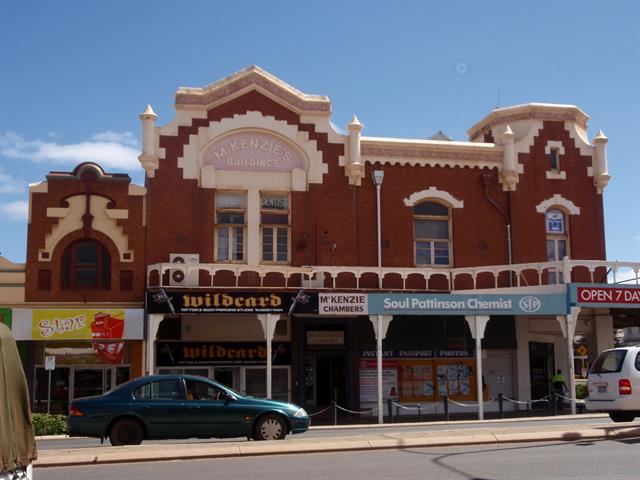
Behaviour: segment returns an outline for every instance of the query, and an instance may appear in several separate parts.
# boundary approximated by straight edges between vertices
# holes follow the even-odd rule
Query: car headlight
[[[293,415],[293,417],[304,417],[308,416],[307,412],[302,408],[299,408]]]

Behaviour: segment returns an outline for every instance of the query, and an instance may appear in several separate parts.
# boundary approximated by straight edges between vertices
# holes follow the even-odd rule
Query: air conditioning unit
[[[186,268],[171,268],[170,273],[169,286],[198,286],[199,280],[199,273],[198,269],[193,269],[189,270]],[[199,254],[188,254],[174,253],[170,255],[170,263],[187,266],[200,263]]]
[[[316,272],[310,277],[304,276],[303,284],[305,288],[316,289],[320,289],[325,288],[325,272]]]

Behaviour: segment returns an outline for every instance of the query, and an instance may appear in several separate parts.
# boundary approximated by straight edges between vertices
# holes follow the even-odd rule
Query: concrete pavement
[[[621,424],[608,423],[603,419],[604,424],[595,426],[572,425],[545,425],[543,421],[533,426],[511,427],[500,426],[500,421],[489,421],[493,426],[480,428],[469,422],[469,428],[450,430],[428,430],[433,423],[411,424],[425,426],[424,431],[403,432],[402,427],[408,424],[389,424],[385,426],[385,433],[358,435],[358,428],[370,427],[372,425],[345,427],[353,431],[353,435],[334,437],[307,437],[303,434],[291,436],[282,441],[253,441],[188,443],[144,444],[137,446],[112,447],[107,444],[100,447],[42,450],[38,454],[38,459],[34,464],[36,468],[99,464],[229,457],[327,452],[450,446],[560,441],[568,442],[602,440],[611,440],[640,437],[640,424],[631,423]],[[337,427],[312,427],[322,429]],[[527,418],[528,423],[534,418]]]

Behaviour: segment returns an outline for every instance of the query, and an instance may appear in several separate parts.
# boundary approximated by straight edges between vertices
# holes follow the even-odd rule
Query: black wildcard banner
[[[147,292],[147,314],[216,313],[250,313],[263,314],[318,313],[318,298],[317,293],[306,293],[301,290],[297,292],[249,292],[173,291],[158,290]]]
[[[177,366],[213,366],[236,365],[267,365],[267,350],[266,343],[254,342],[156,342],[156,365],[160,367]],[[291,342],[272,342],[272,365],[291,365]]]

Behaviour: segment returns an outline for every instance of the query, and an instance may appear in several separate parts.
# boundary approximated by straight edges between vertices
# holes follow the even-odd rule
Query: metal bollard
[[[448,396],[446,395],[444,396],[443,397],[444,407],[445,419],[447,422],[450,421],[449,409]]]
[[[421,405],[419,404],[417,405],[418,409],[418,422],[422,422],[421,409]]]
[[[392,400],[390,397],[387,402],[388,406],[389,422],[392,423],[393,423],[393,409]]]
[[[335,400],[334,399],[331,403],[333,411],[334,426],[338,425],[337,424],[337,404]]]
[[[549,395],[550,400],[551,404],[551,408],[553,416],[556,416],[558,413],[558,408],[557,410],[558,404],[558,399],[557,395],[555,391],[551,391]]]
[[[503,393],[499,393],[498,395],[499,411],[499,419],[503,419]]]

